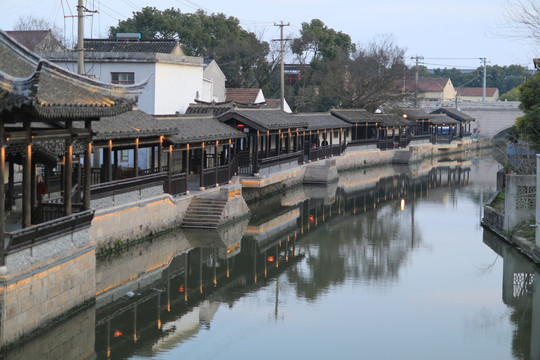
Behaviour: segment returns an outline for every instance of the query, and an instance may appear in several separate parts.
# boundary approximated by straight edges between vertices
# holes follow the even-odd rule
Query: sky
[[[134,12],[148,5],[161,10],[173,7],[189,13],[201,8],[209,14],[220,13],[238,18],[242,27],[270,41],[280,38],[280,28],[276,25],[282,21],[289,25],[284,28],[285,38],[298,37],[303,21],[308,23],[313,19],[320,19],[329,28],[348,34],[354,43],[365,44],[380,36],[390,35],[397,45],[406,49],[407,63],[413,66],[416,56],[424,57],[422,63],[429,68],[453,68],[474,69],[482,65],[480,58],[487,58],[487,65],[521,65],[532,70],[532,59],[540,56],[540,49],[529,41],[509,37],[507,27],[508,0],[420,0],[416,1],[398,0],[324,0],[276,0],[263,2],[251,0],[152,0],[85,0],[85,7],[100,11],[85,19],[85,38],[106,37],[110,26],[118,25],[118,21],[131,17]],[[76,36],[77,26],[75,18],[70,16],[76,13],[77,0],[0,0],[0,29],[11,30],[19,17],[30,16],[44,19],[57,25],[69,37]]]

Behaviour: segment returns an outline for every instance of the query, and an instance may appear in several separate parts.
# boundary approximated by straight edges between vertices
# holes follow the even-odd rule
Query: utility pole
[[[77,10],[78,24],[78,41],[77,45],[78,59],[77,63],[78,65],[78,74],[83,75],[85,74],[84,59],[84,11],[83,0],[78,0]]]
[[[416,55],[415,57],[411,57],[411,59],[415,59],[416,61],[415,70],[415,97],[414,106],[417,107],[418,105],[418,89],[419,69],[419,60],[423,60],[424,58],[421,56]]]
[[[281,84],[280,88],[281,92],[280,99],[280,106],[282,111],[284,111],[284,96],[285,98],[284,91],[284,41],[288,40],[292,40],[290,39],[284,39],[284,33],[283,35],[284,27],[285,26],[290,26],[290,23],[285,24],[282,20],[280,24],[274,24],[274,26],[279,26],[281,29],[281,34],[280,39],[273,39],[273,41],[280,41],[281,43],[281,70],[280,74]]]
[[[483,88],[482,97],[482,101],[485,102],[486,98],[486,86],[487,72],[486,61],[486,57],[482,58],[478,58],[482,61],[483,61]]]

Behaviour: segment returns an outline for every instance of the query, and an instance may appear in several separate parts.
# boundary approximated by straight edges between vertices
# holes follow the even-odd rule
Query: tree
[[[516,127],[522,139],[528,141],[530,145],[536,152],[540,152],[540,73],[537,73],[529,80],[524,83],[519,87],[521,103],[519,107],[524,111],[524,115],[516,120]]]
[[[520,94],[519,87],[516,87],[512,89],[504,94],[500,96],[499,100],[504,101],[519,101],[520,99]]]
[[[241,28],[237,18],[227,16],[221,13],[208,15],[205,11],[199,10],[194,13],[183,13],[178,9],[171,8],[162,11],[152,7],[145,7],[140,11],[134,12],[132,17],[119,22],[118,26],[110,28],[109,35],[112,39],[117,32],[140,32],[143,39],[178,39],[185,54],[189,56],[213,56],[226,76],[228,87],[265,87],[270,78],[266,74],[276,65],[268,62],[266,58],[270,50],[269,43],[257,39],[256,35]]]
[[[509,31],[506,33],[520,39],[529,39],[538,44],[538,39],[540,39],[540,5],[534,0],[507,0],[507,4],[505,12],[508,22]]]

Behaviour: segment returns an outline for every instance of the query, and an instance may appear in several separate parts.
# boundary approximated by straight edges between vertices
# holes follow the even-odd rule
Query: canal
[[[448,159],[409,167],[389,167],[341,173],[339,182],[326,187],[316,186],[297,187],[250,205],[251,217],[225,228],[209,231],[177,231],[107,254],[100,254],[97,264],[96,287],[108,290],[98,294],[95,305],[71,317],[4,354],[7,359],[35,358],[66,359],[88,358],[107,359],[430,359],[540,359],[540,291],[534,281],[538,270],[516,252],[480,226],[483,205],[494,192],[497,163],[486,156],[457,160]]]

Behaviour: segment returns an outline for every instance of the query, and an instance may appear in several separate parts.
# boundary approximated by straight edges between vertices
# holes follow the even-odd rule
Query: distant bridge
[[[507,130],[513,126],[517,118],[523,115],[523,111],[518,108],[520,102],[487,102],[483,103],[479,102],[471,102],[467,103],[459,103],[459,110],[475,118],[477,120],[471,124],[471,133],[475,129],[480,137],[491,139],[498,134]],[[429,112],[430,112],[430,109],[425,109]]]

